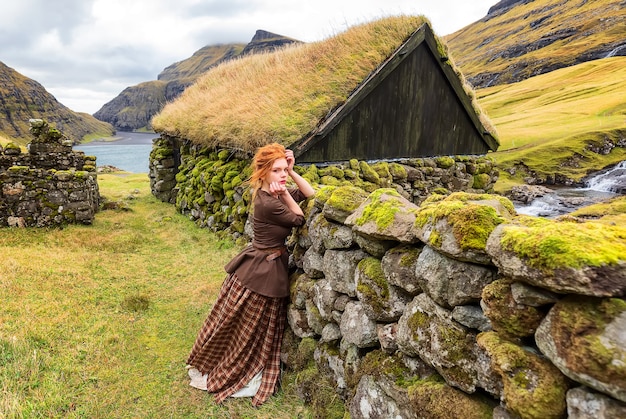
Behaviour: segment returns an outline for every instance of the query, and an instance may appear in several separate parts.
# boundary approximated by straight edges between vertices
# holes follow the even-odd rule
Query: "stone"
[[[422,292],[422,290],[416,275],[416,269],[417,261],[421,251],[421,247],[406,245],[401,245],[393,248],[386,252],[381,261],[381,266],[387,281],[391,284],[401,288],[411,295],[416,295]]]
[[[324,259],[323,254],[317,252],[313,246],[310,246],[305,252],[302,258],[302,268],[311,278],[315,279],[324,278]]]
[[[388,354],[394,354],[398,349],[396,341],[397,327],[397,323],[390,323],[386,324],[377,324],[377,331],[378,339],[381,345],[381,349]]]
[[[330,281],[324,279],[314,282],[312,289],[312,300],[317,308],[320,315],[325,321],[333,321],[332,312],[334,308],[334,302],[338,295],[338,293],[331,288]]]
[[[526,284],[516,282],[511,284],[511,291],[514,301],[519,304],[535,307],[539,307],[557,302],[559,298],[556,294],[543,290],[539,288],[530,286]]]
[[[535,338],[538,347],[545,356],[569,378],[626,403],[626,301],[615,298],[598,299],[579,296],[568,296],[556,303],[536,331]]]
[[[365,236],[361,234],[355,234],[354,239],[357,245],[362,249],[371,255],[378,258],[382,258],[387,251],[393,246],[397,245],[397,242],[389,240],[379,240],[374,238],[370,238]]]
[[[603,394],[592,391],[585,387],[578,387],[569,390],[567,394],[567,407],[568,419],[603,419],[626,418],[626,404],[609,397]]]
[[[452,309],[452,318],[464,326],[472,329],[476,329],[482,331],[488,331],[492,329],[490,320],[484,315],[483,311],[479,306],[469,305],[465,305],[463,306],[457,306]]]
[[[447,196],[433,195],[424,201],[416,214],[415,233],[419,240],[435,249],[439,252],[457,260],[483,264],[491,264],[491,259],[485,250],[488,237],[498,225],[511,218],[515,213],[512,203],[508,199],[495,195],[482,194],[482,195],[457,192]]]
[[[437,304],[449,308],[459,305],[463,305],[480,301],[483,288],[494,280],[497,272],[492,268],[476,264],[465,263],[448,257],[436,251],[431,246],[424,246],[417,260],[415,275],[420,286]]]
[[[322,213],[326,218],[343,224],[347,217],[350,215],[367,199],[368,193],[362,189],[354,186],[340,186],[333,190],[329,197],[324,204]]]
[[[479,419],[491,419],[496,402],[487,397],[476,394],[467,394],[446,384],[441,378],[434,376],[428,379],[420,381],[411,387],[409,394],[409,402],[415,412],[418,412],[418,418],[448,419],[452,418]]]
[[[367,348],[379,346],[376,323],[369,319],[361,303],[351,301],[346,306],[341,319],[340,328],[344,341],[355,345],[360,348]]]
[[[336,350],[330,350],[326,343],[316,347],[314,353],[314,357],[318,370],[323,373],[325,377],[331,380],[334,385],[336,391],[341,394],[345,391],[347,387],[345,379],[345,374],[344,363],[340,356],[336,352]]]
[[[407,355],[412,356],[418,356],[438,371],[449,385],[456,387],[468,393],[474,393],[479,383],[475,364],[477,356],[476,334],[451,319],[451,313],[446,309],[438,305],[424,293],[415,297],[412,302],[408,304],[398,323],[397,341],[399,349]]]
[[[484,314],[489,320],[493,329],[494,330],[511,339],[515,339],[530,336],[534,334],[545,315],[545,312],[535,307],[518,304],[514,299],[512,294],[510,281],[505,279],[499,279],[484,287],[480,304]]]
[[[320,342],[325,343],[332,343],[337,341],[341,339],[342,335],[339,326],[335,323],[328,323],[323,329],[321,335]]]
[[[368,254],[361,250],[329,250],[324,253],[324,270],[325,278],[329,280],[333,290],[340,293],[346,294],[351,297],[356,297],[356,287],[354,279],[354,274],[356,267],[360,260],[364,259]]]
[[[394,189],[385,188],[381,188],[370,194],[366,201],[345,220],[345,224],[352,227],[354,231],[363,235],[381,240],[394,240],[403,243],[413,243],[417,241],[413,230],[413,225],[415,221],[415,213],[418,207],[398,194]]]
[[[338,223],[327,220],[322,214],[319,214],[314,217],[309,228],[309,235],[311,239],[313,248],[321,254],[326,249],[348,249],[352,247],[354,243],[353,234],[351,228]]]
[[[624,296],[626,292],[626,239],[620,226],[589,222],[579,223],[566,220],[559,221],[532,217],[519,217],[514,221],[502,224],[495,228],[489,237],[486,248],[494,263],[504,276],[560,294],[576,294],[601,297],[614,297]]]
[[[287,318],[289,326],[296,336],[300,338],[306,338],[315,336],[315,332],[311,328],[308,323],[307,318],[307,314],[306,310],[300,310],[290,305],[287,312]]]
[[[366,374],[360,380],[356,388],[354,396],[348,404],[348,408],[351,419],[397,418],[410,419],[416,419],[420,417],[410,405],[407,391],[400,389],[387,378],[375,378]],[[385,388],[395,388],[395,398],[389,395]]]
[[[538,419],[562,417],[566,411],[566,393],[568,389],[568,380],[554,365],[544,358],[500,337],[496,332],[483,332],[478,335],[477,340],[478,345],[485,350],[491,360],[493,369],[500,375],[503,383],[503,391],[501,397],[507,409],[524,418],[534,418]]]
[[[362,304],[365,311],[368,317],[376,321],[394,321],[398,320],[406,305],[411,299],[410,295],[405,292],[401,289],[388,283],[383,273],[380,260],[373,257],[368,257],[363,259],[359,262],[355,271],[356,296]]]

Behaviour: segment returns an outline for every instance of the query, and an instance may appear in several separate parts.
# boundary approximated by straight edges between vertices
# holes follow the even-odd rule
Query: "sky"
[[[165,67],[187,58],[204,46],[225,43],[248,43],[258,28],[306,42],[319,41],[343,32],[349,27],[384,17],[398,15],[424,15],[430,20],[436,34],[442,36],[450,34],[484,17],[497,0],[252,0],[26,0],[14,1],[2,0],[0,32],[0,61],[23,75],[40,83],[61,103],[74,111],[93,114],[127,87],[155,79]]]

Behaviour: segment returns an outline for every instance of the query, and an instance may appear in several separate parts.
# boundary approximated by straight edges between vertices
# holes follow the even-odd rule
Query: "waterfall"
[[[618,164],[614,167],[594,176],[586,181],[586,189],[595,190],[595,191],[612,192],[622,194],[626,193],[626,160]]]
[[[622,45],[621,45],[615,48],[607,54],[604,58],[609,58],[614,56],[617,55],[618,52],[625,48],[626,48],[626,44]]]

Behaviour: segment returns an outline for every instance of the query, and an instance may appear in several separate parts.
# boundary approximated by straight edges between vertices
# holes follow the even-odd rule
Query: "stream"
[[[519,214],[523,214],[547,218],[551,218],[569,213],[579,208],[612,198],[617,196],[626,194],[626,160],[611,168],[600,172],[588,178],[585,183],[585,187],[571,188],[566,187],[552,188],[553,192],[542,196],[535,199],[526,205],[516,205],[516,210]]]

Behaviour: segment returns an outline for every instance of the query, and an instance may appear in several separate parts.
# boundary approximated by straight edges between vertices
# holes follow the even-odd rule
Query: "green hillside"
[[[529,177],[544,182],[566,183],[579,181],[588,174],[626,159],[626,57],[614,57],[581,64],[530,78],[521,82],[478,90],[475,95],[498,129],[501,146],[493,156],[501,170],[501,178],[498,184],[498,191],[504,192],[514,183],[520,183]]]
[[[89,114],[74,112],[60,103],[40,84],[0,62],[0,136],[25,146],[32,138],[29,132],[29,118],[39,118],[47,120],[51,125],[62,131],[65,135],[76,143],[80,142],[95,136],[111,136],[114,132],[114,128],[109,124],[98,120]]]
[[[511,7],[502,9],[492,8],[487,16],[450,35],[445,37],[455,61],[472,85],[479,88],[514,82],[558,69],[601,58],[616,52],[626,53],[626,48],[615,50],[625,46],[626,22],[626,3],[622,0],[582,1],[544,0],[529,1],[519,1]]]

